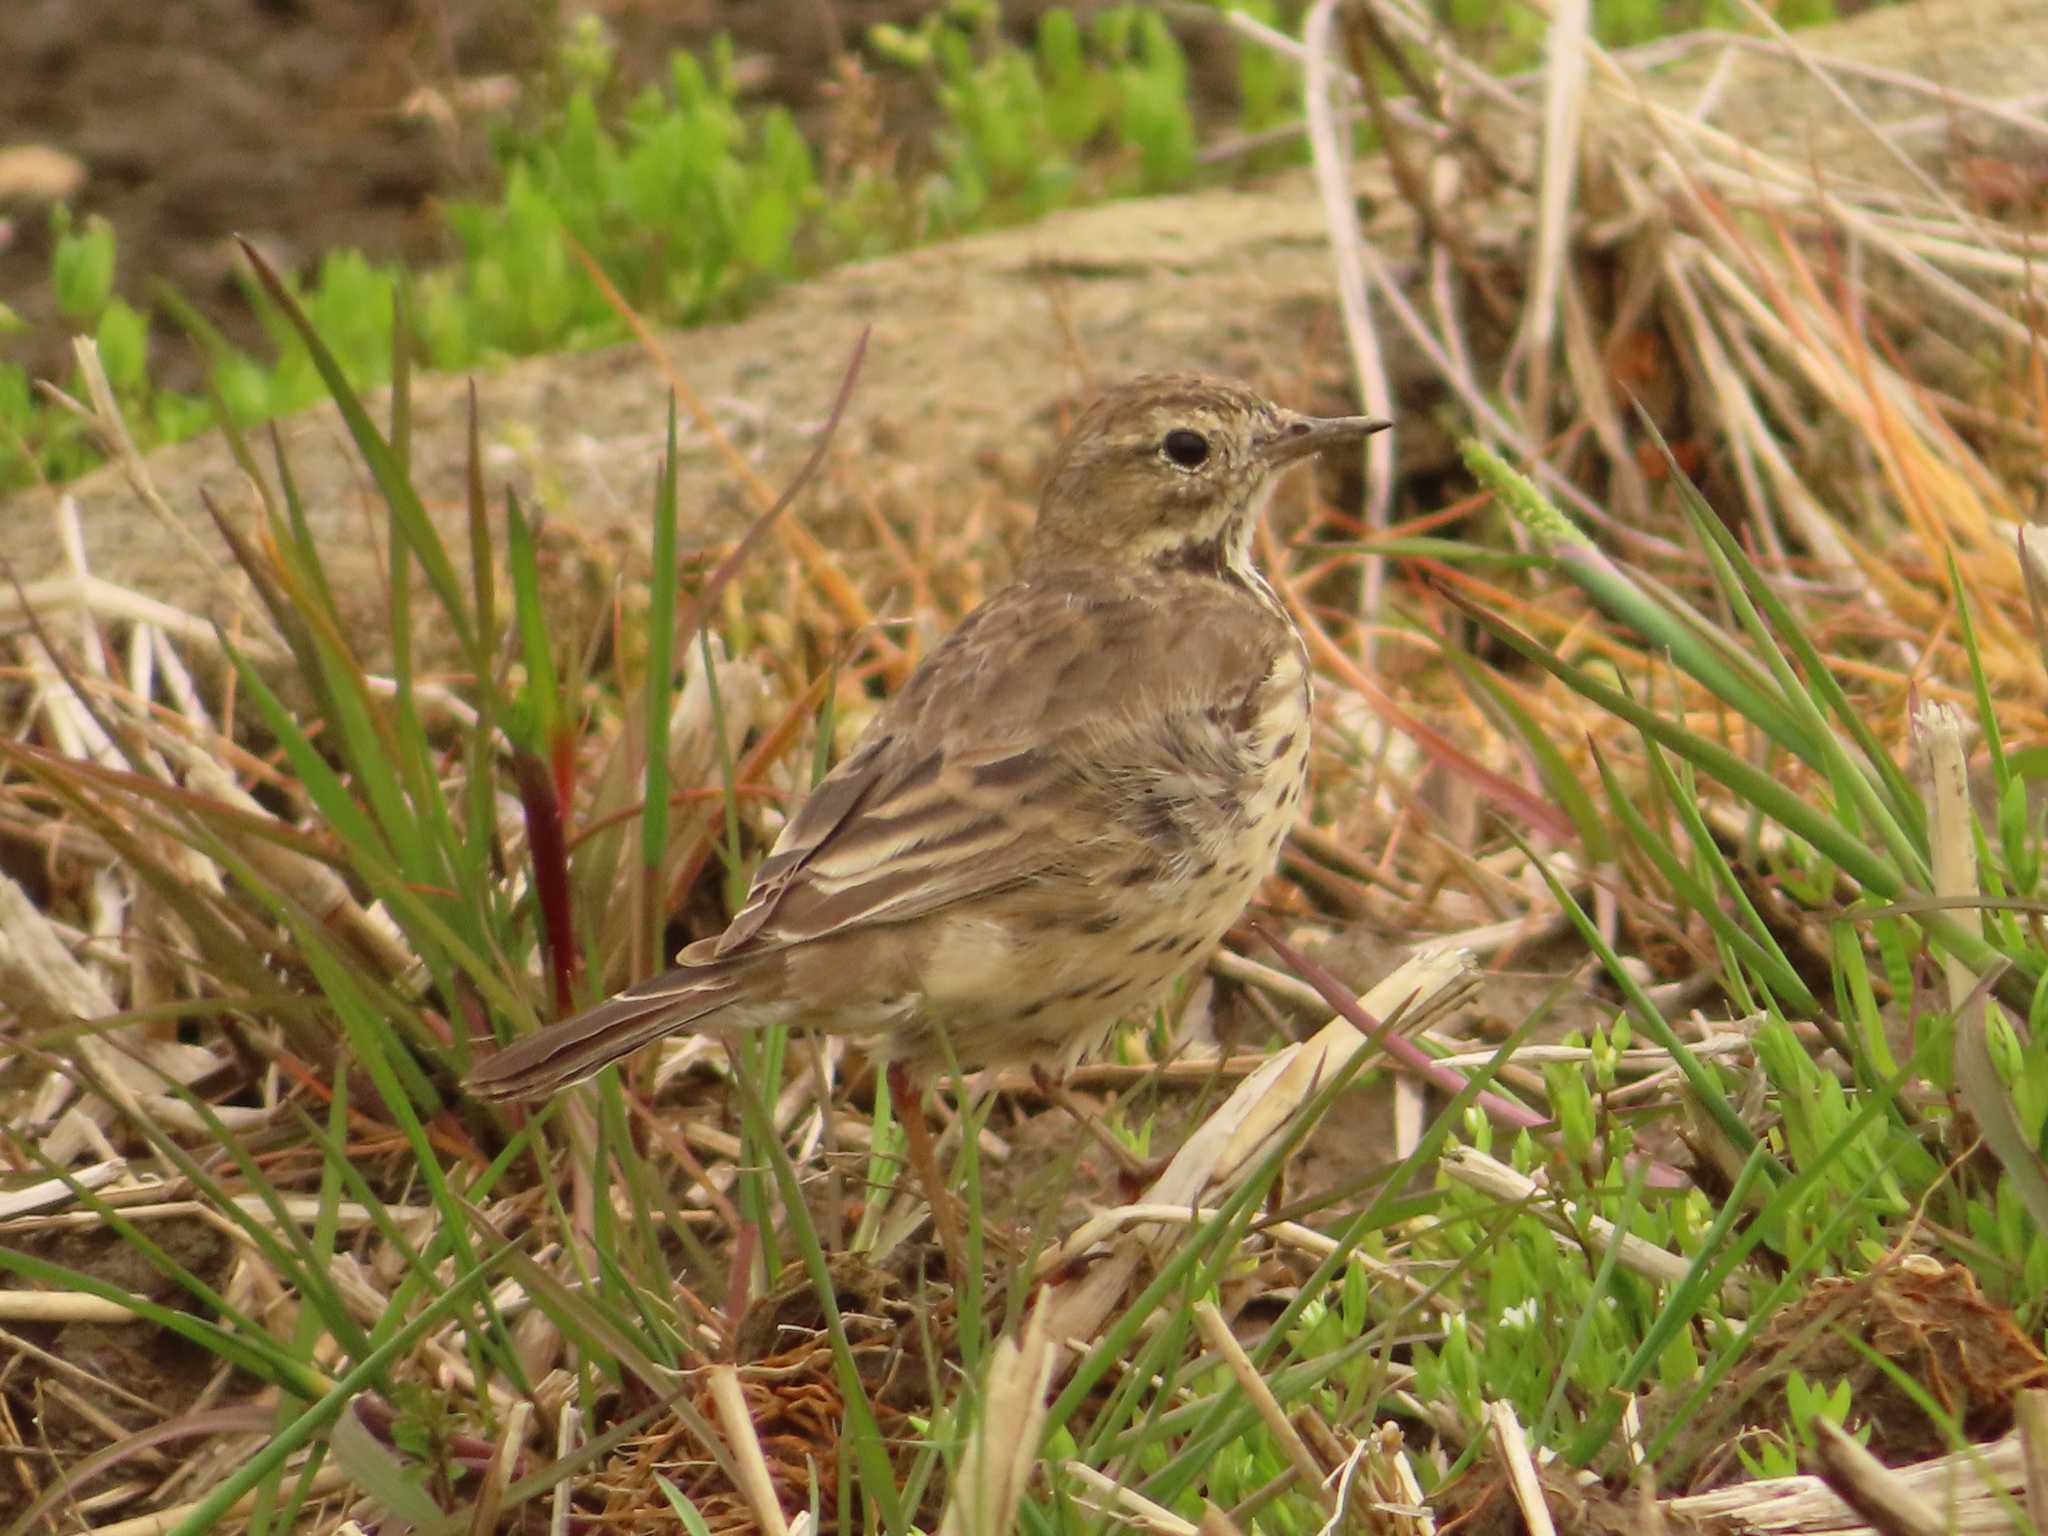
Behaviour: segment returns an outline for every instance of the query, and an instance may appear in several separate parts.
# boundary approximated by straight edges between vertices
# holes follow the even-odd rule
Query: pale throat
[[[1219,499],[1208,516],[1195,526],[1159,527],[1132,540],[1127,550],[1134,564],[1145,565],[1162,563],[1185,552],[1214,547],[1226,572],[1241,577],[1257,575],[1250,555],[1255,531],[1273,491],[1270,479],[1241,499]]]
[[[1224,560],[1227,568],[1236,573],[1258,576],[1251,557],[1252,544],[1257,527],[1264,516],[1276,485],[1276,478],[1268,477],[1260,482],[1226,520],[1222,533]]]

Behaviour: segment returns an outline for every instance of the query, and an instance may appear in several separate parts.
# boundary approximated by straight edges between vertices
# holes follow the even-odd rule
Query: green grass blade
[[[1706,865],[1715,884],[1742,919],[1731,918],[1711,889],[1696,878],[1662,834],[1651,826],[1624,785],[1615,777],[1603,754],[1594,753],[1611,808],[1637,848],[1645,854],[1670,886],[1682,910],[1692,911],[1708,924],[1717,938],[1779,998],[1803,1015],[1818,1013],[1821,1006],[1778,947],[1698,811],[1696,797],[1686,794],[1657,745],[1646,742],[1646,760],[1687,832],[1696,859]]]
[[[261,286],[305,346],[392,515],[393,522],[425,572],[444,609],[463,653],[470,657],[479,676],[488,670],[452,564],[399,458],[373,424],[339,363],[273,269],[254,247],[244,240],[241,246]]]
[[[647,629],[648,654],[645,687],[646,762],[641,830],[640,876],[637,882],[647,925],[646,954],[659,956],[666,914],[661,911],[663,892],[662,869],[669,842],[669,749],[677,617],[677,408],[673,391],[668,402],[665,452],[656,492]]]

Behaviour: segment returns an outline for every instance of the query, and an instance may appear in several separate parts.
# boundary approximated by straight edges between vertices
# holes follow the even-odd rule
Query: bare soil
[[[433,200],[478,190],[489,164],[474,130],[445,132],[404,106],[417,90],[455,78],[530,69],[543,55],[542,7],[533,0],[186,0],[176,5],[131,5],[122,0],[25,0],[0,9],[0,145],[41,144],[76,160],[84,172],[73,211],[109,218],[121,244],[121,290],[134,301],[147,300],[151,278],[171,284],[239,343],[261,338],[232,281],[228,237],[242,232],[297,268],[336,246],[356,246],[378,256],[427,262],[443,251]],[[14,204],[0,246],[0,292],[31,326],[15,352],[39,370],[54,366],[64,342],[47,276],[52,238],[45,210]]]
[[[223,1371],[219,1359],[170,1330],[145,1323],[76,1322],[15,1325],[13,1330],[40,1354],[12,1351],[0,1376],[0,1410],[28,1431],[24,1438],[33,1451],[0,1474],[0,1522],[11,1522],[50,1482],[50,1469],[40,1452],[62,1467],[103,1448],[118,1434],[140,1432],[186,1413]],[[8,1245],[44,1261],[80,1272],[175,1311],[192,1309],[192,1297],[147,1262],[137,1248],[107,1227],[76,1229],[60,1218],[38,1231],[9,1233]],[[174,1262],[217,1290],[224,1287],[233,1255],[228,1237],[195,1215],[148,1223],[147,1233]],[[146,1449],[74,1491],[84,1497],[116,1481],[160,1480],[173,1461]],[[245,1397],[249,1383],[237,1382],[230,1398]],[[119,1394],[108,1394],[95,1381],[117,1383]],[[70,1369],[51,1368],[52,1358]]]

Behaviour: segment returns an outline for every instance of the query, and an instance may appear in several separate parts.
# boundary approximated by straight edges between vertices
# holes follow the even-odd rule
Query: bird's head
[[[1253,527],[1280,472],[1331,446],[1356,442],[1391,423],[1374,417],[1318,418],[1288,410],[1231,381],[1198,375],[1163,374],[1140,376],[1105,393],[1082,414],[1057,452],[1042,497],[1033,550],[1035,563],[1230,569],[1246,565]]]

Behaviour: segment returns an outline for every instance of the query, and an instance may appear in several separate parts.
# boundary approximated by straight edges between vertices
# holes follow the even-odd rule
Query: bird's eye
[[[1196,469],[1206,461],[1210,453],[1210,443],[1200,432],[1178,427],[1166,433],[1161,443],[1161,450],[1170,461],[1185,469]]]

